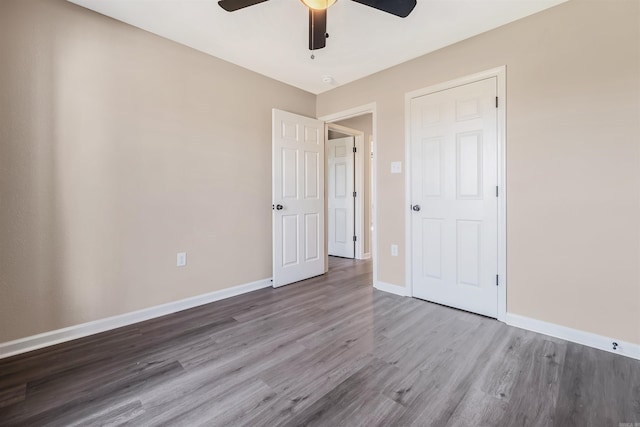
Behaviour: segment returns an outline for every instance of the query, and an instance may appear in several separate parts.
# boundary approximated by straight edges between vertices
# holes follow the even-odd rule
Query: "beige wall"
[[[333,123],[360,131],[364,133],[363,140],[363,145],[362,149],[365,150],[364,163],[364,170],[363,174],[365,178],[363,184],[364,221],[363,251],[365,254],[370,253],[371,243],[369,227],[370,219],[371,188],[370,181],[370,160],[367,154],[369,149],[369,142],[372,135],[373,118],[371,112],[363,115],[339,121]]]
[[[323,94],[317,97],[317,115],[323,116],[375,101],[378,109],[377,149],[378,155],[379,280],[404,286],[404,253],[391,258],[389,248],[394,242],[404,249],[404,176],[389,174],[389,162],[404,159],[404,93],[498,66],[507,65],[507,172],[508,188],[507,225],[508,312],[640,344],[640,111],[640,3],[636,0],[597,1],[573,0],[559,6]]]
[[[0,342],[127,312],[271,276],[270,110],[275,107],[310,116],[323,116],[374,101],[378,106],[378,150],[379,280],[404,285],[404,176],[389,174],[389,161],[404,160],[404,94],[409,91],[501,65],[507,65],[508,129],[508,308],[510,312],[637,343],[640,339],[640,64],[639,3],[635,0],[597,1],[575,0],[316,97],[60,0],[2,0],[0,12]],[[175,268],[177,251],[188,251],[188,268]],[[391,243],[401,245],[400,257],[388,256]]]
[[[0,342],[127,312],[270,277],[271,267],[271,111],[273,107],[315,117],[315,96],[60,0],[1,0],[0,11]],[[188,267],[176,268],[176,252],[188,251]]]

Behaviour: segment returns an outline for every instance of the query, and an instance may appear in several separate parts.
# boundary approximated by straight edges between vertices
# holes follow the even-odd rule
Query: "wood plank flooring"
[[[0,361],[0,426],[88,426],[92,425],[171,426],[573,426],[615,426],[640,422],[640,365],[638,361],[504,325],[491,319],[421,301],[389,294],[372,289],[371,262],[331,258],[329,274],[278,289],[265,289],[120,329],[25,354]]]

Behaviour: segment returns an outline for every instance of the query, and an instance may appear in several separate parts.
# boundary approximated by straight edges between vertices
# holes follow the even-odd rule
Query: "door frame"
[[[362,105],[319,117],[318,119],[324,121],[326,125],[335,122],[367,114],[372,114],[372,138],[374,142],[373,147],[373,166],[371,173],[373,185],[371,189],[370,199],[373,206],[372,212],[374,225],[373,238],[370,243],[370,255],[373,261],[373,286],[378,282],[378,262],[377,233],[378,229],[377,198],[377,144],[375,143],[377,140],[377,104],[374,102],[368,104]],[[356,158],[359,159],[362,171],[364,165],[362,157],[365,153],[369,154],[368,149],[365,150],[365,142],[368,147],[368,141],[362,141],[362,147],[358,147],[358,152]],[[326,137],[328,132],[328,126],[325,126]],[[356,191],[362,191],[359,187]],[[360,200],[364,203],[364,197]],[[328,266],[328,254],[326,260]],[[361,179],[359,184],[363,184]],[[360,205],[357,203],[356,208]],[[357,165],[359,160],[356,160]]]
[[[354,143],[356,148],[356,152],[354,158],[354,174],[355,178],[354,187],[354,191],[356,191],[354,215],[354,233],[358,238],[355,243],[354,259],[364,259],[363,235],[364,225],[364,165],[363,161],[364,141],[364,132],[333,123],[327,122],[325,125],[325,144],[329,141],[328,136],[328,130],[334,130],[346,135],[354,137]],[[327,160],[325,155],[325,168]],[[325,169],[325,176],[328,178]]]
[[[405,94],[405,233],[405,251],[407,255],[405,261],[406,292],[408,297],[413,297],[412,258],[411,199],[411,118],[410,109],[412,100],[416,98],[489,78],[496,77],[498,102],[497,115],[498,184],[498,271],[499,279],[497,320],[506,322],[507,299],[506,236],[506,199],[507,195],[506,162],[506,65],[412,91]]]

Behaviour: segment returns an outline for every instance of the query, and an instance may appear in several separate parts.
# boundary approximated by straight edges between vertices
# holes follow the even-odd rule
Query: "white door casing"
[[[354,215],[355,211],[354,184],[354,137],[350,136],[326,141],[326,151],[328,171],[328,204],[327,208],[328,216],[328,254],[348,258],[355,258],[355,246],[353,238],[355,234]]]
[[[415,98],[410,101],[411,199],[411,252],[413,296],[492,317],[498,316],[498,200],[496,191],[498,182],[497,110],[496,106],[497,84],[496,76]]]
[[[354,107],[341,111],[321,116],[320,119],[332,125],[336,122],[359,116],[365,114],[372,114],[372,138],[376,142],[377,134],[377,108],[376,103],[371,103]],[[377,185],[377,164],[374,160],[372,163],[372,179],[373,185],[371,189],[371,193],[372,205],[374,209],[372,213],[372,221],[374,225],[373,233],[373,237],[371,241],[371,255],[373,266],[373,287],[380,287],[381,282],[378,279],[378,255],[377,222],[378,214],[376,208],[377,193],[376,189]],[[377,147],[374,143],[373,150],[373,156],[375,159]]]
[[[273,226],[273,286],[277,287],[323,274],[325,253],[324,240],[324,123],[318,120],[274,109],[272,119],[272,140],[273,152],[272,156]]]

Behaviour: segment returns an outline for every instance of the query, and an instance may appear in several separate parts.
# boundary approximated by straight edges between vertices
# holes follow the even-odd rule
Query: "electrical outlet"
[[[182,267],[186,266],[187,262],[187,256],[186,252],[181,252],[177,253],[177,267]]]
[[[391,246],[391,255],[394,256],[398,256],[398,245],[394,244],[392,245]]]

